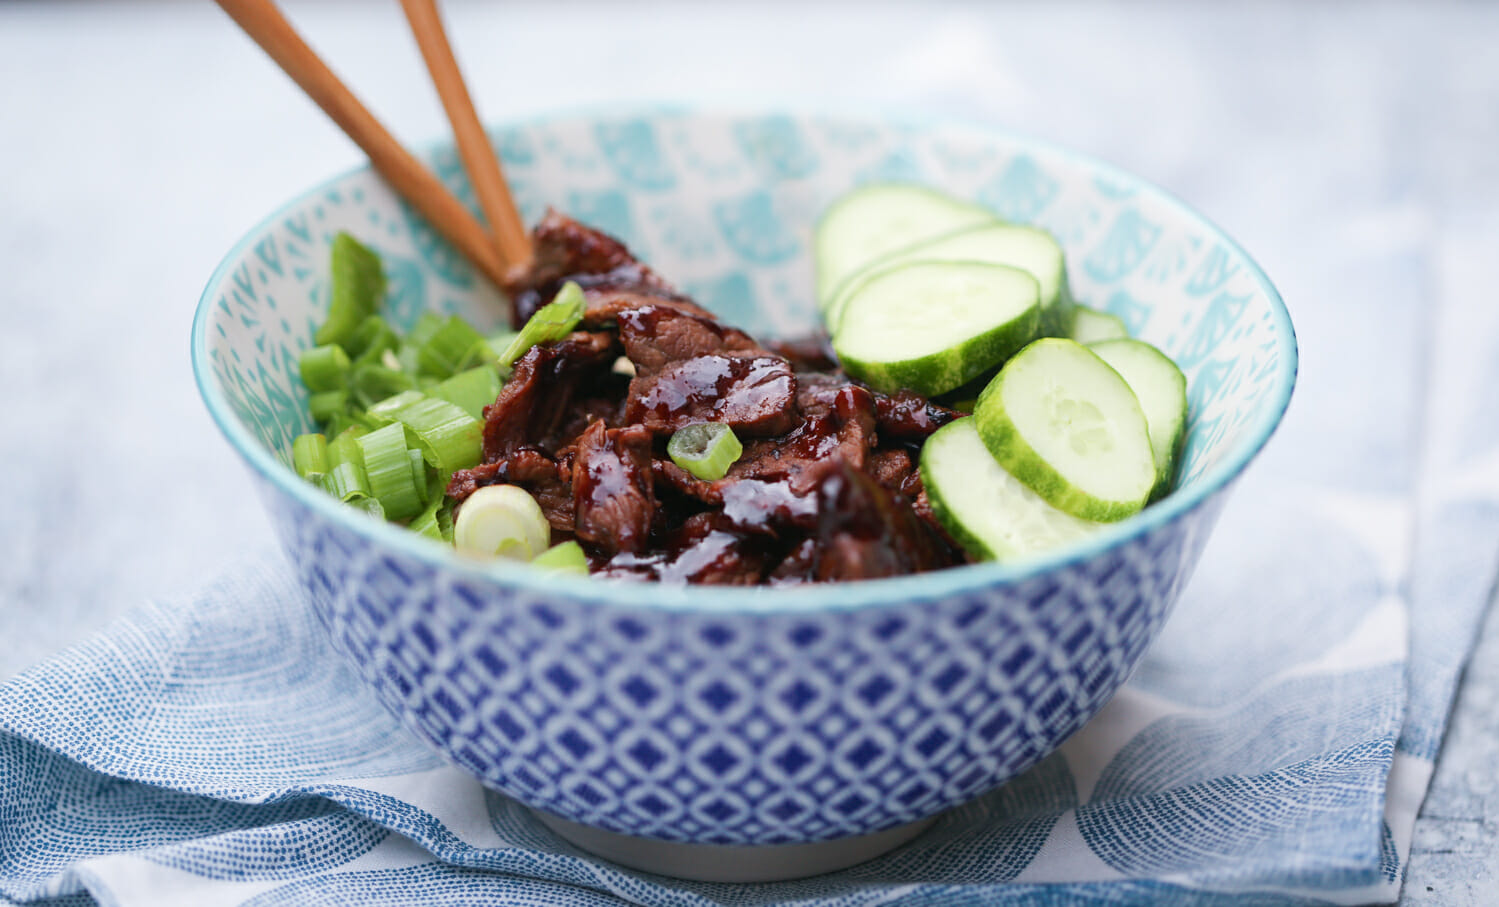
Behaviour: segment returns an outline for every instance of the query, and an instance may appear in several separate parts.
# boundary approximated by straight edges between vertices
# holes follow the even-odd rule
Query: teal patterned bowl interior
[[[1145,181],[1090,158],[995,129],[885,119],[774,113],[713,113],[663,108],[646,112],[541,119],[495,129],[491,133],[524,216],[533,223],[550,205],[624,239],[640,257],[727,321],[765,338],[803,335],[818,327],[809,251],[812,226],[828,203],[855,184],[892,180],[924,183],[989,206],[1002,218],[1045,226],[1066,248],[1070,283],[1079,301],[1118,315],[1135,335],[1168,352],[1188,376],[1190,423],[1177,488],[1169,498],[1077,545],[1017,566],[977,565],[915,580],[957,588],[1026,576],[1094,553],[1189,509],[1232,480],[1268,440],[1289,401],[1298,364],[1291,318],[1272,284],[1244,251],[1205,218]],[[251,231],[220,264],[202,297],[191,338],[195,374],[212,415],[242,456],[280,488],[339,520],[358,520],[297,480],[289,468],[291,439],[312,427],[296,365],[327,305],[327,250],[336,231],[348,230],[380,251],[389,270],[391,320],[405,327],[424,309],[460,313],[482,327],[501,324],[504,301],[416,213],[367,168],[359,168],[297,197]],[[897,579],[827,591],[782,590],[777,605],[898,601],[911,580]],[[439,144],[425,156],[439,176],[463,200],[478,209],[453,147]],[[361,526],[387,543],[467,569],[459,559],[393,526]],[[619,588],[623,598],[691,608],[703,598],[683,590]],[[713,599],[753,608],[765,603],[758,590],[723,589]],[[509,570],[510,580],[526,584],[572,583]]]
[[[551,205],[624,238],[644,260],[728,321],[766,338],[802,335],[817,326],[808,249],[815,218],[833,198],[865,180],[915,180],[988,205],[1005,218],[1047,226],[1065,246],[1076,297],[1120,316],[1134,333],[1166,350],[1188,374],[1191,420],[1178,489],[1159,503],[1069,548],[1017,565],[978,564],[908,577],[795,588],[710,588],[607,582],[466,560],[439,545],[345,507],[297,478],[289,464],[292,437],[312,429],[296,364],[327,304],[327,252],[335,231],[348,230],[380,250],[390,275],[392,319],[407,325],[424,309],[458,312],[485,326],[501,321],[502,301],[377,178],[362,168],[299,196],[250,232],[211,278],[192,333],[195,374],[212,415],[257,476],[275,528],[332,642],[378,699],[430,746],[492,787],[546,813],[607,831],[678,842],[759,845],[822,841],[892,829],[957,805],[1032,767],[1098,711],[1135,667],[1180,594],[1235,479],[1276,428],[1294,385],[1297,353],[1289,318],[1274,289],[1240,248],[1197,214],[1140,180],[1083,157],[992,130],[849,117],[655,111],[540,120],[497,129],[493,135],[528,220]],[[429,159],[460,197],[472,200],[453,150],[439,146]]]

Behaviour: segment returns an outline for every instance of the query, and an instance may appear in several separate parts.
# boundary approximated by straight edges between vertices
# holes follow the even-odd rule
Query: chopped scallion
[[[564,339],[580,324],[586,307],[586,302],[582,290],[576,283],[568,281],[556,294],[552,301],[534,313],[521,330],[505,348],[498,361],[501,369],[508,369],[534,346]]]
[[[519,331],[506,329],[489,336],[486,341],[493,350],[502,351],[506,350],[519,334]]]
[[[455,315],[448,317],[428,339],[419,346],[417,361],[421,372],[440,378],[448,378],[462,367],[471,350],[479,343],[483,343],[483,337],[464,320]]]
[[[512,485],[494,485],[480,488],[467,498],[458,510],[454,525],[454,544],[459,550],[479,555],[527,561],[547,549],[550,537],[550,526],[535,499],[523,489]]]
[[[386,281],[379,256],[348,234],[341,232],[334,237],[331,250],[330,285],[330,302],[328,318],[315,334],[317,345],[342,344],[364,318],[372,314],[385,291]]]
[[[497,367],[498,359],[498,353],[488,340],[481,338],[475,342],[464,356],[455,372],[459,372],[481,366],[493,369]]]
[[[357,442],[362,452],[371,496],[379,501],[389,519],[402,520],[413,516],[422,509],[422,503],[413,479],[411,464],[407,453],[405,427],[398,424],[392,424],[359,437]]]
[[[458,373],[430,388],[429,395],[453,403],[476,419],[483,419],[483,407],[493,404],[502,387],[502,383],[493,368],[484,364]]]
[[[472,467],[478,464],[482,452],[483,424],[455,404],[432,396],[415,402],[400,409],[393,414],[415,437],[427,462],[434,466],[445,477],[458,470]]]
[[[303,381],[309,391],[315,393],[339,390],[344,388],[351,365],[348,355],[340,346],[329,344],[308,349],[299,356],[299,370]]]
[[[701,480],[715,481],[724,477],[731,466],[736,462],[743,452],[742,446],[730,427],[721,423],[695,423],[684,427],[673,434],[667,445],[667,452],[674,463]]]
[[[346,390],[340,389],[313,393],[309,399],[309,411],[314,420],[321,424],[327,425],[337,415],[348,413],[349,395]],[[338,431],[332,431],[333,435]]]
[[[353,429],[339,433],[328,446],[328,457],[329,469],[320,482],[325,491],[346,503],[360,499],[370,497],[370,488],[364,466],[364,456],[358,440],[362,433],[362,429]]]
[[[366,430],[370,427],[364,420],[364,414],[362,410],[345,408],[331,414],[325,421],[323,426],[325,435],[336,436],[353,429]]]
[[[385,512],[379,501],[372,497],[363,496],[350,499],[347,503],[351,506],[381,520],[385,519]]]
[[[381,427],[397,420],[396,414],[404,408],[425,398],[424,394],[416,390],[407,390],[372,404],[367,408],[365,418],[375,427]]]
[[[300,477],[306,480],[316,482],[322,475],[327,473],[330,467],[328,445],[324,435],[317,433],[297,435],[292,444],[293,465]]]
[[[587,557],[578,542],[570,540],[553,546],[535,557],[532,561],[533,566],[550,569],[560,572],[573,573],[586,576],[589,570]]]
[[[372,314],[365,318],[348,337],[344,345],[355,364],[374,362],[389,365],[384,358],[384,354],[388,352],[392,353],[400,347],[400,339],[380,315]]]
[[[373,363],[366,363],[354,366],[350,384],[354,399],[363,407],[368,407],[377,402],[404,391],[414,389],[415,383],[411,375],[404,371]]]
[[[433,312],[424,312],[416,318],[406,336],[406,343],[412,346],[419,347],[425,344],[445,324],[445,317]]]
[[[452,537],[452,501],[445,496],[443,484],[434,476],[427,483],[427,506],[407,526],[411,530],[435,540],[451,543]]]
[[[428,501],[429,486],[426,463],[421,451],[414,448],[408,448],[407,454],[412,473],[412,480],[420,501],[424,506]]]
[[[355,426],[334,435],[333,440],[329,442],[329,456],[330,464],[334,465],[344,462],[352,462],[363,468],[363,457],[361,448],[357,445],[357,439],[368,432],[362,426]]]

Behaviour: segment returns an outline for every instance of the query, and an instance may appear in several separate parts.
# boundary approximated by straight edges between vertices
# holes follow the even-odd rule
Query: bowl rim
[[[1203,226],[1208,237],[1242,258],[1255,285],[1269,301],[1279,360],[1269,400],[1249,427],[1246,438],[1188,488],[1174,492],[1137,513],[1061,549],[1011,564],[984,562],[906,576],[846,583],[791,586],[714,587],[710,596],[699,586],[624,581],[614,582],[531,569],[527,565],[472,559],[394,524],[374,520],[303,482],[242,425],[212,374],[207,327],[221,287],[260,238],[290,212],[327,189],[353,176],[373,172],[367,162],[342,171],[293,196],[247,230],[216,265],[199,299],[192,324],[191,359],[195,382],[214,422],[255,473],[319,516],[439,571],[454,571],[471,582],[492,583],[524,594],[623,607],[729,616],[736,613],[807,614],[874,609],[1013,585],[1092,558],[1131,539],[1153,531],[1202,505],[1233,482],[1264,447],[1279,425],[1290,402],[1299,369],[1298,347],[1293,325],[1282,297],[1254,258],[1214,222],[1183,201],[1143,177],[1086,154],[1011,129],[960,118],[848,109],[834,110],[792,104],[768,105],[677,103],[652,103],[629,105],[589,105],[515,117],[488,124],[488,128],[533,127],[573,120],[685,116],[740,118],[788,116],[857,121],[918,130],[958,130],[1022,145],[1091,170]],[[451,139],[418,145],[417,156],[429,161],[435,152],[453,147]]]

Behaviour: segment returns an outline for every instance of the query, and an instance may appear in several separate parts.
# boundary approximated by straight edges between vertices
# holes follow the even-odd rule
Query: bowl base
[[[681,843],[642,838],[595,828],[532,810],[539,821],[568,842],[592,854],[630,868],[688,880],[733,883],[770,882],[801,878],[835,871],[876,858],[913,839],[936,821],[936,816],[870,834],[814,843],[771,845],[722,845]]]

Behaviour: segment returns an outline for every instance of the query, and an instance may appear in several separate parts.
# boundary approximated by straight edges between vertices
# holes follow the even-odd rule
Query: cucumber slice
[[[1188,408],[1185,377],[1173,361],[1155,347],[1142,341],[1127,338],[1095,342],[1088,347],[1125,379],[1137,398],[1144,413],[1158,474],[1152,496],[1157,498],[1169,490],[1185,431]]]
[[[929,397],[952,390],[1001,362],[1034,337],[1039,317],[1039,285],[1031,275],[1016,268],[976,262],[912,262],[878,273],[862,283],[847,304],[841,330],[833,337],[832,346],[846,372],[887,394],[906,388]]]
[[[1103,524],[1079,519],[1052,506],[1000,466],[979,436],[975,418],[965,418],[953,422],[934,433],[923,445],[920,460],[920,474],[935,515],[953,538],[966,550],[980,559],[1011,561],[1064,545],[1097,530]]]
[[[891,252],[921,240],[963,228],[993,221],[996,215],[984,208],[955,200],[933,190],[909,184],[873,184],[854,189],[843,196],[829,208],[817,225],[814,240],[817,297],[821,308],[825,310],[833,291],[850,275]]]
[[[1081,304],[1075,306],[1073,314],[1073,325],[1070,335],[1073,340],[1082,344],[1089,344],[1106,340],[1128,338],[1128,332],[1124,322],[1116,316]]]
[[[1145,418],[1137,398],[1124,379],[1096,354],[1070,339],[1044,338],[1034,342],[1010,359],[980,396],[974,416],[980,436],[1000,465],[1054,506],[1082,519],[1112,522],[1129,516],[1143,508],[1155,484],[1156,468]]]
[[[1052,235],[1038,228],[995,221],[978,226],[966,228],[922,241],[892,252],[848,277],[834,291],[823,315],[830,332],[835,332],[847,300],[859,282],[873,272],[914,260],[939,261],[977,261],[1011,266],[1027,271],[1037,280],[1040,290],[1042,336],[1069,336],[1071,332],[1073,303],[1067,281],[1063,251]]]

